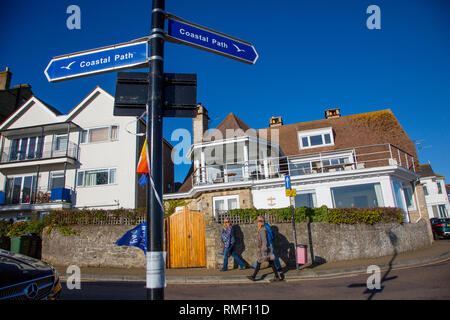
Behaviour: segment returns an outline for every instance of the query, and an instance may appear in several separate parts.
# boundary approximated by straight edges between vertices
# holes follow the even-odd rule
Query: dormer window
[[[325,128],[303,131],[298,131],[299,148],[300,150],[328,146],[334,146],[334,139],[331,126],[327,128]]]

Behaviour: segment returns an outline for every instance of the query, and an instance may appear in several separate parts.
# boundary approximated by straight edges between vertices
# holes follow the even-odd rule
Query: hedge
[[[140,209],[92,210],[85,209],[79,210],[63,210],[53,211],[47,215],[41,220],[35,219],[25,222],[20,222],[13,224],[6,222],[0,223],[0,235],[11,237],[32,233],[42,234],[43,228],[48,227],[47,232],[49,235],[54,228],[64,235],[73,235],[77,233],[70,226],[84,224],[125,224],[134,225],[145,221],[145,209],[141,208]],[[294,208],[294,219],[296,223],[307,222],[323,222],[339,224],[356,224],[361,223],[365,224],[386,223],[402,223],[402,209],[387,207],[361,208],[329,208],[323,206],[319,208],[310,208],[304,207]],[[254,208],[229,210],[229,214],[233,216],[237,215],[243,220],[255,221],[259,215],[263,215],[268,214],[281,220],[286,221],[291,221],[291,207],[276,209],[258,209]]]
[[[323,206],[319,208],[310,208],[304,207],[294,208],[294,219],[296,223],[307,222],[324,222],[338,224],[356,224],[360,223],[364,224],[387,223],[395,222],[402,223],[402,211],[398,208],[384,207],[362,208],[329,208]],[[283,220],[291,220],[291,207],[275,209],[258,209],[254,208],[244,209],[235,209],[228,211],[231,216],[237,215],[243,220],[250,220],[254,221],[259,215],[263,216],[267,214],[271,215]]]

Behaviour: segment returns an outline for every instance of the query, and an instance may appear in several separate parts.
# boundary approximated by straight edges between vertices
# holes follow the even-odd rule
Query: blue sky
[[[419,160],[423,163],[431,163],[435,172],[450,178],[449,118],[450,96],[450,2],[446,0],[342,0],[338,1],[314,0],[296,0],[196,1],[166,0],[166,10],[185,19],[253,43],[260,57],[255,65],[249,65],[186,46],[167,43],[165,47],[165,72],[198,73],[198,101],[207,107],[212,120],[209,126],[216,127],[229,112],[233,112],[252,128],[267,127],[271,116],[282,116],[285,124],[322,119],[325,108],[340,107],[342,114],[347,115],[390,108],[412,140],[420,141]],[[18,1],[0,1],[0,71],[8,66],[13,73],[12,84],[29,83],[36,96],[65,113],[75,106],[93,89],[98,85],[115,95],[116,72],[52,84],[45,79],[44,70],[51,58],[60,55],[128,41],[149,35],[151,1],[95,1],[63,0],[43,1],[22,0]],[[192,120],[167,118],[164,122],[164,136],[170,142],[171,133],[177,128],[192,130]],[[374,4],[381,8],[381,30],[370,30],[366,27],[367,7]],[[68,5],[78,5],[81,10],[81,30],[69,30],[66,25]],[[176,180],[182,181],[189,166],[181,165],[176,167]]]

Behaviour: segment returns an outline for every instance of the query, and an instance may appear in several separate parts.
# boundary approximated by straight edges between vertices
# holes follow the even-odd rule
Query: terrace
[[[195,186],[237,182],[254,180],[258,181],[283,177],[286,175],[293,177],[297,176],[316,175],[334,172],[358,170],[369,168],[388,166],[398,166],[410,171],[416,172],[415,156],[391,144],[378,144],[330,151],[311,153],[301,155],[265,158],[260,157],[254,160],[238,161],[220,164],[215,163],[210,165],[201,165],[196,168],[192,176],[192,185]],[[244,158],[248,159],[248,148],[243,148]],[[234,158],[242,158],[238,156]]]

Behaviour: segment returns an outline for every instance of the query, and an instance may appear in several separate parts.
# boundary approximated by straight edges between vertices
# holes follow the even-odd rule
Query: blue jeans
[[[230,248],[225,248],[224,251],[224,260],[223,264],[222,271],[226,271],[228,267],[228,256],[231,251],[231,255],[241,268],[245,267],[246,265],[244,261],[232,250],[233,248],[233,246],[228,247]]]
[[[281,265],[279,258],[276,253],[273,247],[273,244],[270,244],[270,248],[275,257],[274,263],[276,268],[278,269],[276,270],[280,270],[282,268]],[[257,264],[257,260],[256,260],[253,266],[253,268],[256,268]]]

